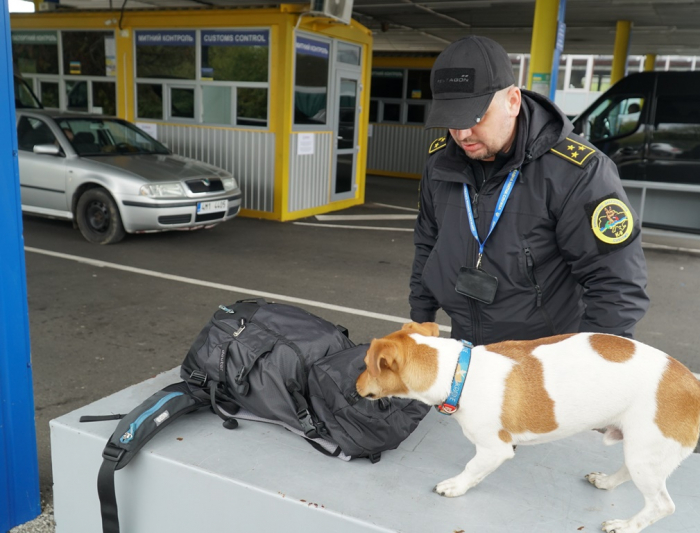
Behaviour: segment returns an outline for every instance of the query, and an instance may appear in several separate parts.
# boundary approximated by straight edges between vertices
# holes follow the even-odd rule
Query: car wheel
[[[112,244],[120,241],[125,237],[125,232],[117,205],[111,196],[104,188],[93,188],[85,192],[78,200],[76,213],[77,223],[82,234],[89,242],[97,244]]]

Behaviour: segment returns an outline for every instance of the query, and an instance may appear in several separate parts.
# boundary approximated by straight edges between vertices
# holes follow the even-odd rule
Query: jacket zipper
[[[481,345],[483,341],[482,338],[479,304],[471,298],[467,298],[468,300],[472,318],[472,333],[474,337],[473,339],[464,339],[469,340],[475,345]],[[472,248],[473,252],[473,257],[478,257],[479,245],[474,238],[474,243]],[[474,195],[478,201],[478,193]],[[475,219],[477,218],[475,209]]]
[[[552,320],[545,308],[543,307],[542,302],[543,292],[535,277],[535,264],[534,257],[529,247],[525,247],[524,251],[526,259],[526,267],[529,280],[532,284],[536,292],[536,305],[542,314],[546,324],[553,336],[556,332]]]
[[[173,392],[160,399],[156,404],[142,414],[132,423],[130,425],[128,429],[120,438],[120,442],[123,444],[129,443],[134,437],[135,433],[147,418],[156,412],[167,402],[175,397],[182,396],[183,392]]]

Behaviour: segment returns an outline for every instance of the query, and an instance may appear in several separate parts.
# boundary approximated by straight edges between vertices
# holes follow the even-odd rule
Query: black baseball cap
[[[432,105],[425,128],[433,128],[468,129],[478,124],[488,108],[496,92],[515,84],[511,61],[503,47],[491,39],[479,36],[468,36],[451,44],[437,57],[431,72]]]

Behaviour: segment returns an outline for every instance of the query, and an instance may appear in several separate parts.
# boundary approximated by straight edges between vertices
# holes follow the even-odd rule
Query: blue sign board
[[[269,46],[269,30],[263,30],[233,31],[215,30],[201,30],[201,42],[202,46]]]
[[[330,44],[301,37],[297,37],[296,44],[296,49],[297,53],[319,57],[328,59],[330,55]]]
[[[195,46],[195,31],[169,31],[137,31],[136,34],[137,45],[144,46]]]

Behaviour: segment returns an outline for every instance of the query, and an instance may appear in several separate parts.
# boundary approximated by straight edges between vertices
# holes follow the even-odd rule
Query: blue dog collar
[[[463,347],[460,354],[452,382],[450,394],[446,400],[441,405],[437,406],[437,410],[441,413],[446,415],[450,415],[457,411],[459,402],[464,386],[471,359],[471,352],[473,345],[467,341],[462,340]]]

